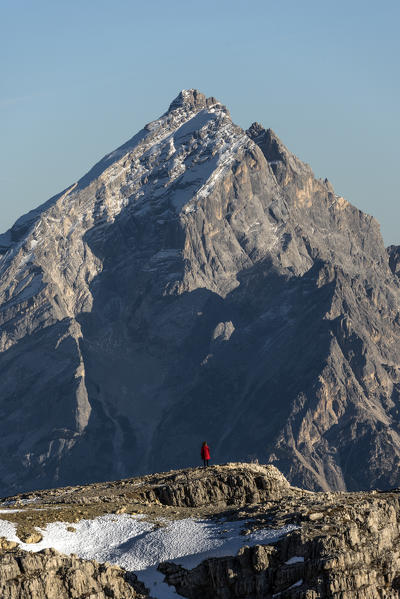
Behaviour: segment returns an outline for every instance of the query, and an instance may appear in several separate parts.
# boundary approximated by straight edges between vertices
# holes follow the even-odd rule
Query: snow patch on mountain
[[[15,525],[5,520],[0,520],[0,536],[19,543],[22,549],[35,552],[52,547],[65,554],[73,553],[84,559],[94,559],[100,562],[110,562],[137,573],[139,579],[148,586],[151,596],[160,599],[174,598],[178,596],[173,589],[163,582],[163,575],[156,570],[159,563],[165,561],[173,561],[188,569],[194,568],[207,558],[235,555],[241,547],[274,542],[297,527],[293,525],[288,525],[279,529],[263,529],[247,535],[241,534],[245,521],[206,520],[187,519],[172,521],[161,519],[155,523],[146,521],[143,516],[117,515],[110,514],[91,520],[83,520],[73,525],[76,532],[67,531],[69,524],[64,522],[51,523],[44,529],[40,529],[44,540],[34,545],[21,543],[16,535]]]

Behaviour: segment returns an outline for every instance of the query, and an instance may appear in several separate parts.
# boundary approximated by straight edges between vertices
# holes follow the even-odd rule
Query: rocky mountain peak
[[[290,153],[272,129],[265,129],[260,123],[254,122],[246,132],[261,148],[268,162],[286,161]]]
[[[210,441],[213,459],[219,462],[253,458],[274,462],[292,481],[314,488],[356,488],[400,483],[399,473],[386,456],[400,458],[400,369],[400,290],[398,278],[392,272],[376,220],[356,209],[284,146],[272,130],[255,123],[246,132],[233,123],[225,107],[195,90],[185,90],[172,103],[169,110],[99,162],[83,178],[19,220],[0,240],[0,341],[1,413],[0,477],[7,493],[17,489],[110,478],[193,465],[204,437]],[[362,453],[366,467],[360,471],[357,460]]]
[[[195,89],[190,89],[188,90],[182,90],[178,95],[171,103],[168,109],[167,113],[177,109],[178,108],[185,107],[196,111],[215,106],[215,105],[222,106],[214,97],[207,98],[204,94]]]
[[[253,123],[246,133],[260,148],[271,167],[277,179],[280,184],[287,185],[289,181],[294,182],[297,187],[301,186],[301,180],[307,177],[314,177],[311,168],[291,152],[288,149],[272,129],[266,129],[258,123]]]

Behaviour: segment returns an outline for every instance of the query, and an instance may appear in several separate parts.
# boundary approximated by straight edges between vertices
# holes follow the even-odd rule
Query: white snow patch
[[[0,514],[7,513],[15,513],[20,512],[23,510],[19,509],[0,509]]]
[[[37,496],[32,498],[24,499],[18,499],[18,505],[28,505],[36,502],[40,500]],[[16,505],[17,501],[15,500],[5,500],[7,501],[2,501],[0,505],[3,506],[11,506]],[[4,510],[7,511],[11,511],[9,510]]]
[[[31,261],[33,255],[32,252],[29,252],[22,257],[19,263],[18,268],[19,269],[26,264]]]
[[[292,585],[286,590],[289,590],[293,588],[301,586],[303,583],[303,579],[301,579],[299,580]]]
[[[277,599],[275,598],[281,597],[282,593],[294,588],[301,586],[303,583],[303,579],[300,579],[292,585],[284,590],[284,591],[279,592],[272,595],[272,599]]]
[[[190,205],[191,206],[187,206],[184,210],[185,213],[188,214],[193,213],[197,211],[197,207]]]
[[[8,540],[19,542],[21,548],[30,551],[36,551],[52,547],[65,554],[73,553],[84,559],[95,559],[100,562],[108,562],[119,565],[128,570],[138,572],[138,576],[148,587],[152,596],[159,599],[169,599],[178,596],[173,589],[163,582],[163,576],[157,570],[158,564],[163,561],[173,561],[188,569],[193,568],[209,557],[233,555],[244,545],[267,544],[277,540],[298,527],[291,524],[280,529],[263,529],[245,536],[239,534],[245,523],[241,521],[232,522],[222,521],[185,519],[172,522],[160,519],[160,527],[146,521],[142,516],[118,515],[109,514],[92,520],[83,520],[74,525],[76,532],[67,531],[68,523],[61,522],[51,523],[44,529],[39,529],[43,535],[43,540],[33,546],[20,542],[15,533],[15,524],[0,519],[0,536],[5,536]]]
[[[294,556],[285,562],[285,564],[290,565],[297,563],[304,562],[304,557],[300,556]]]

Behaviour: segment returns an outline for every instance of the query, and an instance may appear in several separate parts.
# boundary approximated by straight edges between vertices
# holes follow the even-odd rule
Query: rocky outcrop
[[[52,549],[48,549],[35,553],[29,553],[18,549],[0,554],[0,596],[5,599],[124,599],[145,599],[148,595],[143,584],[139,583],[135,575],[130,574],[118,567],[80,559],[75,556],[65,556]]]
[[[292,492],[289,483],[281,473],[273,466],[230,464],[225,466],[193,471],[184,471],[175,475],[171,475],[153,485],[150,491],[146,492],[146,498],[150,501],[159,501],[162,505],[193,507],[216,506],[220,507],[239,506],[249,503],[257,503],[271,499],[276,500],[287,496]]]
[[[394,275],[395,274],[398,278],[400,275],[400,246],[392,245],[387,248],[387,251],[389,259],[389,265]]]
[[[385,250],[377,222],[335,193],[329,181],[315,178],[310,167],[291,153],[272,130],[255,123],[246,132],[234,124],[226,107],[194,90],[185,90],[171,104],[167,112],[97,164],[84,178],[19,220],[0,239],[0,475],[3,496],[22,490],[113,479],[198,464],[200,443],[207,437],[215,463],[257,459],[277,465],[293,483],[313,489],[389,488],[400,484],[400,286],[393,260]]]
[[[277,500],[291,496],[296,491],[273,465],[266,465],[239,463],[224,464],[205,468],[187,469],[162,473],[118,481],[40,491],[12,496],[3,500],[5,505],[19,508],[32,502],[35,506],[45,504],[55,518],[60,515],[60,510],[64,505],[67,510],[75,506],[96,506],[96,515],[112,510],[117,512],[127,506],[158,506],[187,508],[189,514],[191,508],[201,508],[219,510],[228,507],[237,508],[244,505]],[[47,520],[41,520],[41,512],[34,517],[38,525],[43,526]],[[19,513],[15,516],[17,523],[20,517]],[[26,534],[31,535],[30,529]]]
[[[400,594],[399,574],[400,564],[399,544],[400,522],[397,493],[383,497],[364,494],[351,497],[327,496],[319,511],[310,511],[302,515],[299,528],[277,543],[265,546],[243,547],[236,556],[208,559],[192,570],[187,570],[174,563],[164,563],[159,566],[169,584],[174,586],[179,594],[190,599],[235,599],[239,598],[254,599],[366,599],[399,598]],[[303,498],[303,509],[308,505]]]

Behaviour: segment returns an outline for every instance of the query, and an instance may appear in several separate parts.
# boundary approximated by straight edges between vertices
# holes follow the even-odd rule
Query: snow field
[[[15,524],[0,519],[0,534],[9,540],[18,542],[21,548],[28,551],[37,551],[51,547],[65,554],[73,553],[84,559],[94,559],[100,562],[110,562],[137,573],[139,579],[149,588],[151,596],[157,599],[169,599],[178,597],[174,589],[163,582],[163,575],[157,571],[158,564],[163,561],[173,561],[188,569],[193,568],[208,558],[235,555],[241,547],[269,543],[277,540],[297,527],[291,524],[280,529],[263,529],[248,535],[240,535],[245,521],[230,522],[226,521],[185,519],[174,521],[160,520],[155,524],[145,520],[143,516],[117,515],[110,514],[91,520],[83,520],[73,525],[76,531],[72,533],[66,529],[70,524],[62,522],[49,523],[45,529],[40,529],[44,540],[34,545],[21,543],[15,533]]]

